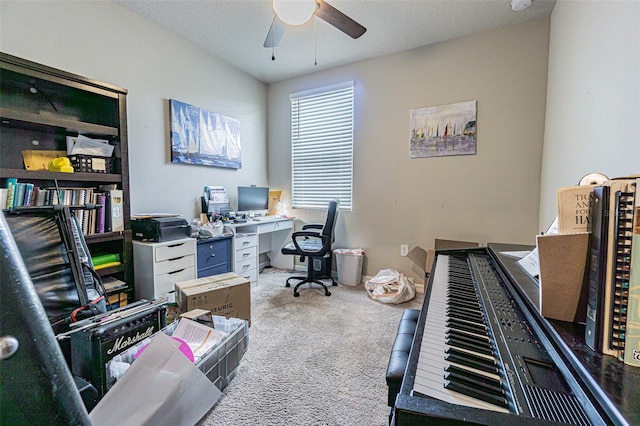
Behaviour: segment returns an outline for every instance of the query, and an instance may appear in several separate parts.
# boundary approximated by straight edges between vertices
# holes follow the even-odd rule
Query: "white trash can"
[[[364,254],[364,250],[360,249],[337,249],[333,251],[336,256],[337,266],[338,282],[343,285],[352,286],[356,286],[361,284],[362,269]]]

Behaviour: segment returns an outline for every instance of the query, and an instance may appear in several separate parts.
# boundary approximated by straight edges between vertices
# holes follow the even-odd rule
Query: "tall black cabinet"
[[[85,238],[92,256],[104,254],[117,254],[120,258],[120,264],[102,269],[97,272],[104,278],[111,276],[127,283],[129,288],[125,289],[129,299],[133,300],[132,238],[130,224],[126,97],[128,93],[125,89],[6,54],[0,52],[0,187],[6,187],[8,179],[15,178],[20,182],[30,183],[39,188],[51,188],[57,184],[59,188],[99,189],[110,185],[122,191],[122,216],[125,229],[114,232],[86,233]],[[67,173],[44,170],[26,170],[23,158],[23,151],[33,150],[66,151],[67,137],[80,135],[105,140],[115,147],[106,172],[79,172]]]

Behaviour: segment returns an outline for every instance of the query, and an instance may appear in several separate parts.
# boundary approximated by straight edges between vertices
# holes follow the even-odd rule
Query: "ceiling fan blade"
[[[366,28],[343,13],[323,0],[316,0],[317,5],[318,5],[315,13],[317,17],[322,19],[351,37],[356,39],[363,35],[366,31]]]
[[[267,48],[277,47],[284,33],[286,26],[287,25],[276,16],[274,16],[274,19],[268,33],[264,43],[264,47]]]

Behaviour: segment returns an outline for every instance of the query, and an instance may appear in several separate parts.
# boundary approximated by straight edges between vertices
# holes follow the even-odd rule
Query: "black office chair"
[[[286,282],[286,288],[291,286],[290,280],[302,280],[294,287],[294,296],[299,297],[298,288],[307,283],[315,283],[320,285],[324,288],[326,297],[332,295],[327,287],[321,280],[326,279],[331,279],[332,285],[337,287],[337,282],[331,277],[332,253],[331,247],[334,240],[334,230],[337,219],[338,209],[338,201],[329,202],[326,221],[324,225],[320,224],[308,224],[303,226],[302,230],[292,234],[292,241],[283,247],[281,253],[287,255],[299,255],[302,263],[308,256],[307,265],[307,277],[298,276],[288,278]],[[318,231],[311,231],[315,229]]]

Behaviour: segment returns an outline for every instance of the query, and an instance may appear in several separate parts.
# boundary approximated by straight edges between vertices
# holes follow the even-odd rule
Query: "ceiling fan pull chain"
[[[274,38],[275,28],[274,28],[276,17],[277,17],[275,11],[274,12],[274,17],[272,21],[271,32],[270,30],[271,37],[272,57],[272,61],[276,60],[275,59],[275,49]]]

